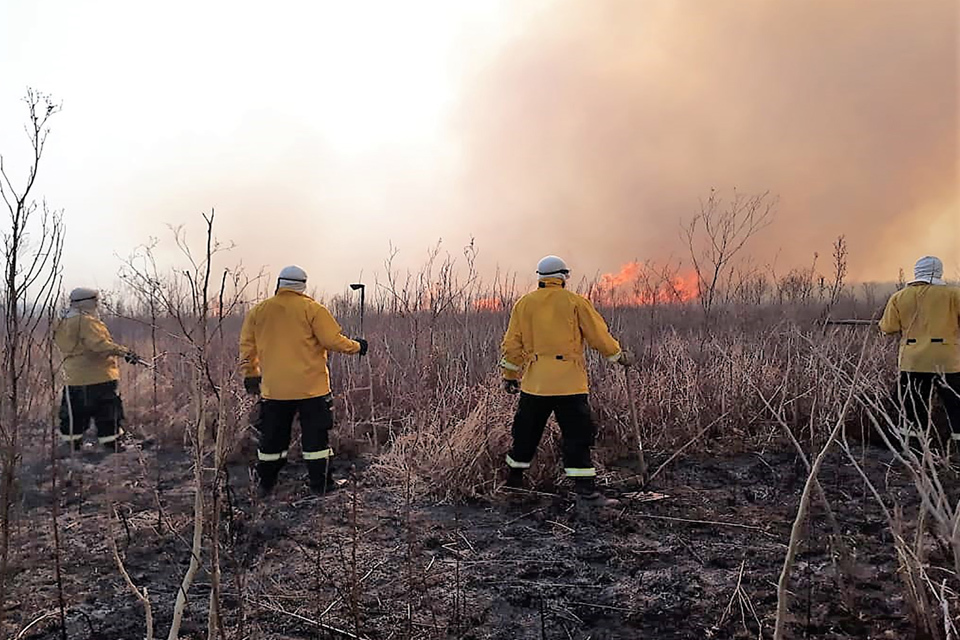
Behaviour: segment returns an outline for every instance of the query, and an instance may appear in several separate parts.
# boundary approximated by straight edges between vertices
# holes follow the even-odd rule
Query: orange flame
[[[694,272],[683,275],[670,272],[669,268],[657,269],[649,263],[630,262],[622,266],[618,273],[603,274],[595,286],[592,295],[599,303],[610,306],[639,306],[672,303],[684,303],[699,298],[698,278]]]
[[[474,309],[478,311],[499,311],[503,309],[503,303],[501,299],[497,297],[488,297],[484,298],[479,298],[473,301]]]

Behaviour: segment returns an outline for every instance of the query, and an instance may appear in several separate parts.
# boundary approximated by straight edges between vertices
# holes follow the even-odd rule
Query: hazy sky
[[[781,196],[778,220],[755,244],[756,257],[784,269],[829,252],[833,237],[848,235],[855,278],[890,279],[922,253],[941,254],[951,274],[960,274],[960,94],[960,4],[952,0],[526,0],[335,2],[164,2],[4,0],[0,3],[0,149],[11,166],[24,159],[22,94],[28,85],[56,95],[65,107],[55,120],[37,192],[66,213],[68,284],[113,285],[121,256],[154,235],[167,242],[167,223],[200,227],[199,212],[216,206],[220,238],[237,242],[236,257],[254,270],[300,263],[320,288],[336,291],[363,271],[368,279],[381,268],[392,240],[403,264],[416,264],[439,238],[454,255],[475,235],[484,267],[529,272],[543,253],[563,254],[579,273],[611,272],[630,259],[684,257],[677,226],[712,188],[771,191]]]

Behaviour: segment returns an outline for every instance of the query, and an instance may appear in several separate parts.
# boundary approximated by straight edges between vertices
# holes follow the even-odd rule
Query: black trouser
[[[301,443],[303,458],[309,470],[311,485],[319,486],[326,481],[329,468],[329,461],[333,453],[329,446],[329,430],[333,427],[332,396],[328,395],[300,400],[273,400],[265,399],[261,402],[260,421],[260,438],[258,454],[258,472],[261,485],[270,488],[276,483],[278,475],[286,460],[291,437],[291,430],[294,417],[298,417],[301,428]]]
[[[539,396],[521,393],[512,429],[513,445],[506,461],[508,466],[514,469],[526,469],[530,467],[550,415],[555,415],[561,431],[563,460],[566,474],[571,477],[591,478],[597,475],[591,461],[590,450],[595,440],[595,428],[586,394],[559,396]]]
[[[121,399],[117,392],[117,380],[90,385],[65,387],[60,408],[60,434],[63,441],[80,441],[92,419],[96,425],[98,440],[104,444],[109,444],[115,441],[122,432],[121,428],[124,422],[124,413]]]
[[[930,413],[929,403],[934,389],[944,407],[949,427],[946,433],[956,441],[960,441],[960,373],[943,374],[923,372],[901,372],[898,394],[907,418],[921,433],[927,429]]]

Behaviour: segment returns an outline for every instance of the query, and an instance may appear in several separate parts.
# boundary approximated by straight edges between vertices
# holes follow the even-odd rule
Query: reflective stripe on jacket
[[[900,371],[919,372],[960,373],[960,288],[942,285],[912,284],[890,296],[880,323],[880,329],[887,334],[900,333],[899,365]]]
[[[125,354],[129,350],[113,342],[109,331],[104,323],[89,315],[79,313],[61,320],[55,331],[54,340],[63,357],[63,365],[67,386],[84,386],[119,380],[119,371],[117,357]]]
[[[588,382],[584,352],[584,342],[610,360],[616,360],[621,352],[620,344],[611,336],[604,320],[588,300],[562,287],[562,280],[552,278],[541,281],[540,288],[522,297],[513,308],[507,330],[502,342],[502,355],[501,366],[504,378],[514,380],[521,379],[521,390],[528,394],[546,396],[583,394],[588,392]]]
[[[264,398],[274,400],[297,400],[328,395],[331,391],[327,355],[328,350],[348,354],[357,353],[360,349],[359,343],[342,335],[340,326],[326,308],[308,296],[282,287],[277,294],[254,307],[244,318],[240,339],[241,368],[244,376],[262,376],[261,391]]]

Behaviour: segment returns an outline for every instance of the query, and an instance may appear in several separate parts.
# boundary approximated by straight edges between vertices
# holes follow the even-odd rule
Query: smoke
[[[678,228],[712,189],[779,195],[778,219],[746,248],[756,265],[774,265],[779,274],[809,263],[816,251],[825,270],[832,242],[841,233],[848,237],[851,279],[894,280],[922,254],[940,255],[949,277],[960,277],[960,99],[958,95],[959,6],[954,0],[488,0],[422,3],[282,3],[272,12],[230,3],[230,29],[218,5],[184,22],[180,13],[103,7],[82,15],[42,3],[15,21],[43,25],[43,48],[31,31],[16,31],[0,55],[12,60],[10,87],[35,84],[65,100],[49,147],[39,188],[52,205],[67,211],[66,284],[109,287],[121,257],[153,235],[170,247],[166,223],[200,226],[199,212],[217,208],[217,237],[238,243],[230,258],[272,274],[291,262],[304,267],[319,290],[332,294],[361,276],[371,282],[395,246],[400,252],[393,266],[416,269],[439,239],[454,258],[475,237],[483,276],[490,281],[496,268],[530,278],[541,255],[562,254],[577,277],[613,272],[631,262],[679,265],[681,275],[691,268]],[[1,129],[19,135],[20,105],[8,91],[0,104]],[[203,42],[200,48],[170,49],[172,41]],[[0,151],[13,154],[23,146],[3,140]],[[160,258],[171,266],[180,258],[173,248]],[[8,154],[9,167],[26,160]]]
[[[467,87],[456,121],[464,152],[460,209],[479,238],[495,237],[497,258],[516,267],[547,253],[562,254],[581,274],[612,270],[629,260],[682,258],[687,253],[678,231],[679,222],[692,216],[710,189],[770,192],[781,197],[776,222],[747,246],[754,259],[786,271],[820,252],[824,269],[833,239],[845,233],[850,245],[852,278],[892,280],[919,255],[938,254],[960,274],[958,42],[958,4],[953,0],[840,0],[835,2],[740,0],[690,3],[667,0],[609,0],[605,2],[557,2],[548,4],[493,58]]]

